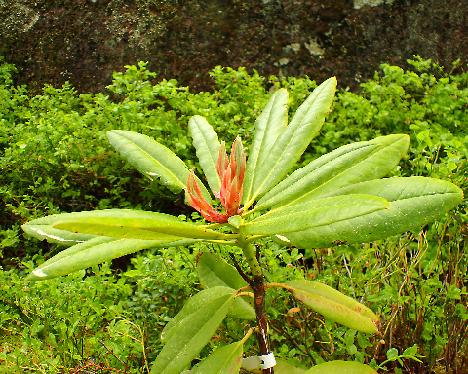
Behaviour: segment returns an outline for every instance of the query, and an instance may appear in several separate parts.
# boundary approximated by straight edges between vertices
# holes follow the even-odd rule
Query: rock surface
[[[415,53],[447,66],[457,58],[466,59],[468,52],[468,37],[465,31],[467,8],[465,0],[328,0],[264,0],[260,1],[220,0],[135,0],[131,1],[119,0],[41,0],[33,2],[26,0],[3,0],[0,5],[0,53],[21,69],[18,83],[27,83],[34,91],[46,83],[57,85],[69,80],[81,91],[100,91],[110,82],[112,72],[141,60],[149,61],[151,69],[159,73],[160,77],[174,78],[198,90],[210,88],[211,81],[206,73],[216,65],[255,68],[262,74],[307,75],[319,81],[335,74],[342,86],[353,86],[372,75],[382,61],[402,65]]]

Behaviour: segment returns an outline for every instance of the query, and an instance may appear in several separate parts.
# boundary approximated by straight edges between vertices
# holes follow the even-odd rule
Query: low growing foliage
[[[199,175],[206,167],[197,163],[187,125],[193,115],[204,116],[221,139],[233,140],[238,134],[243,138],[247,154],[251,153],[254,120],[268,101],[270,89],[288,88],[290,113],[296,110],[317,84],[308,78],[265,78],[244,69],[216,68],[212,73],[216,86],[213,92],[193,93],[173,80],[151,84],[154,75],[141,63],[115,75],[107,93],[79,95],[69,84],[59,88],[45,87],[42,95],[30,97],[26,87],[14,87],[15,66],[3,63],[0,68],[0,257],[3,250],[2,265],[7,268],[20,263],[21,257],[43,253],[47,259],[56,252],[56,246],[22,237],[19,225],[26,220],[60,212],[118,207],[184,213],[178,219],[199,221],[200,216],[184,206],[184,195],[174,194],[156,178],[140,177],[108,147],[105,131],[115,129],[144,133],[172,150]],[[466,325],[466,257],[463,252],[465,216],[461,207],[421,230],[384,241],[373,241],[368,245],[352,244],[337,240],[323,248],[300,250],[284,246],[284,242],[265,238],[257,241],[262,254],[262,270],[267,282],[276,283],[305,279],[323,282],[366,303],[379,317],[381,338],[338,326],[309,309],[280,289],[269,288],[266,302],[269,318],[271,347],[277,357],[285,359],[297,366],[307,366],[333,360],[353,360],[397,371],[423,366],[425,370],[457,371],[462,365],[459,353],[463,351]],[[162,347],[159,334],[166,322],[181,308],[184,297],[196,292],[195,256],[200,253],[198,270],[212,252],[227,258],[233,253],[240,262],[242,248],[197,242],[189,246],[151,250],[133,260],[133,269],[123,273],[120,279],[109,274],[106,267],[94,278],[84,277],[84,284],[95,278],[96,297],[90,299],[89,305],[100,304],[100,283],[125,306],[114,313],[101,313],[102,308],[83,305],[83,298],[69,297],[67,315],[59,312],[50,326],[78,325],[68,337],[75,343],[64,342],[65,335],[58,333],[60,343],[30,332],[43,325],[48,303],[54,305],[59,284],[79,290],[84,271],[66,279],[25,285],[15,270],[1,271],[2,284],[11,284],[0,299],[1,331],[7,338],[0,346],[0,363],[15,372],[28,361],[49,372],[57,372],[66,367],[123,370],[146,370]],[[324,127],[299,160],[299,167],[351,141],[363,141],[397,132],[410,134],[411,138],[408,154],[397,167],[387,170],[389,176],[420,175],[450,180],[464,189],[466,185],[466,134],[462,125],[466,122],[466,74],[451,75],[430,61],[415,59],[412,72],[394,66],[382,65],[382,72],[363,84],[359,93],[339,91]],[[243,320],[229,317],[223,321],[215,336],[199,355],[204,357],[221,345],[243,340]],[[81,310],[93,319],[93,329],[82,331]],[[256,355],[257,349],[250,338],[243,342],[246,353]],[[36,289],[44,289],[40,297],[45,302],[38,304],[31,295]],[[282,360],[276,370],[293,370]],[[209,287],[209,278],[200,274],[201,285]],[[11,327],[14,320],[21,321],[21,329]],[[21,340],[30,348],[20,352]],[[244,296],[235,298],[236,305],[245,300]],[[275,197],[262,200],[274,205]],[[245,273],[249,270],[246,264],[239,263]],[[33,317],[23,320],[23,311]],[[41,255],[34,258],[41,263]]]

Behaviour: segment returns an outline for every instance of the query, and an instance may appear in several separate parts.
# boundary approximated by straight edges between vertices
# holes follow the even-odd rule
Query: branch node
[[[230,253],[229,255],[231,259],[233,262],[234,266],[243,279],[250,285],[252,281],[252,279],[246,275],[244,271],[241,268],[234,255],[235,254]]]

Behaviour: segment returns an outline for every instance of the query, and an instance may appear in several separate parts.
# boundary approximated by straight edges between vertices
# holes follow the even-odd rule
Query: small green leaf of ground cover
[[[388,360],[395,360],[399,357],[399,353],[397,349],[396,348],[392,348],[388,350],[387,349],[386,356]]]
[[[378,179],[384,176],[395,167],[407,151],[409,144],[409,136],[400,134],[383,136],[367,141],[353,143],[341,147],[313,161],[306,166],[295,171],[261,198],[255,206],[258,210],[299,201],[303,201],[312,198],[317,198],[345,186],[368,180]]]
[[[404,350],[403,355],[410,356],[416,356],[418,352],[418,345],[416,344],[412,345],[414,346],[409,347]]]
[[[333,100],[336,86],[336,80],[334,77],[328,79],[315,89],[312,93],[297,110],[290,123],[284,131],[279,134],[276,140],[271,146],[268,153],[263,153],[264,157],[258,161],[255,171],[255,175],[252,189],[250,193],[250,199],[252,200],[263,195],[273,186],[283,179],[298,160],[309,144],[312,139],[316,136],[323,124],[326,115],[329,111]]]
[[[238,374],[242,363],[243,349],[243,342],[239,341],[217,349],[200,364],[193,369],[190,373],[197,374]]]
[[[332,225],[377,211],[386,209],[389,203],[383,198],[363,194],[359,195],[357,194],[352,196],[337,196],[329,198],[308,201],[277,208],[270,211],[241,226],[242,233],[246,235],[274,235],[278,234],[283,235],[290,239],[293,234],[297,232],[297,237],[301,238],[302,232],[315,232],[315,230],[329,234],[328,227]]]
[[[304,374],[377,374],[377,371],[376,371],[367,365],[358,362],[352,361],[348,361],[336,360],[317,365],[306,371]]]
[[[212,126],[207,121],[204,117],[197,115],[190,118],[188,126],[190,134],[193,140],[193,144],[195,148],[198,159],[206,177],[210,187],[213,192],[220,192],[220,180],[216,168],[220,144],[216,133]]]
[[[190,244],[191,240],[184,240],[164,242],[149,240],[125,239],[121,239],[102,237],[97,237],[83,243],[77,244],[59,253],[34,270],[27,278],[31,280],[44,280],[69,274],[98,264],[107,261],[144,249],[159,247],[166,247]]]
[[[226,316],[232,304],[235,294],[232,289],[224,287],[214,287],[202,291],[196,295],[197,299],[196,303],[191,302],[193,298],[189,300],[180,313],[183,317],[175,316],[176,321],[166,333],[165,345],[157,357],[152,367],[151,372],[155,374],[179,374],[190,365],[190,362],[199,354],[202,349],[209,341],[222,321]]]
[[[239,274],[235,268],[219,256],[211,253],[205,252],[199,256],[197,266],[197,270],[200,282],[205,288],[220,286],[230,287],[234,290],[236,290],[247,285],[247,284]],[[240,318],[249,319],[255,319],[255,313],[252,306],[243,298],[238,297],[234,300],[230,315]]]
[[[378,320],[377,316],[368,308],[353,299],[330,287],[322,283],[313,281],[298,280],[285,283],[292,288],[293,296],[318,313],[349,328],[368,333],[373,333],[377,332],[376,324]]]
[[[126,209],[109,209],[105,210],[87,211],[67,214],[66,213],[56,217],[53,227],[64,230],[75,232],[120,238],[148,240],[170,241],[179,240],[183,238],[200,239],[228,239],[230,235],[221,233],[207,228],[206,226],[193,223],[180,221],[177,217],[163,213]]]
[[[284,89],[280,89],[273,94],[260,115],[256,120],[255,125],[255,130],[252,147],[248,158],[244,184],[244,204],[248,202],[253,198],[252,193],[254,179],[257,169],[260,170],[260,163],[268,159],[272,147],[278,137],[287,128],[288,114],[288,91]]]

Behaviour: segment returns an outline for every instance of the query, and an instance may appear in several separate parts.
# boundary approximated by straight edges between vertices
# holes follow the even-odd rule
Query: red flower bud
[[[246,157],[241,140],[238,136],[232,144],[230,157],[227,156],[224,142],[221,143],[218,154],[218,158],[216,168],[221,184],[219,192],[215,192],[215,196],[219,199],[226,213],[219,213],[210,205],[202,195],[201,190],[197,182],[193,170],[189,175],[187,183],[187,188],[189,204],[202,214],[205,219],[212,222],[222,223],[227,221],[229,217],[238,214],[243,192],[243,184],[246,166]]]
[[[199,185],[197,181],[193,170],[191,170],[188,176],[187,185],[188,200],[189,204],[199,212],[207,220],[211,222],[223,223],[227,222],[228,216],[220,213],[215,210],[208,202],[203,195]]]

